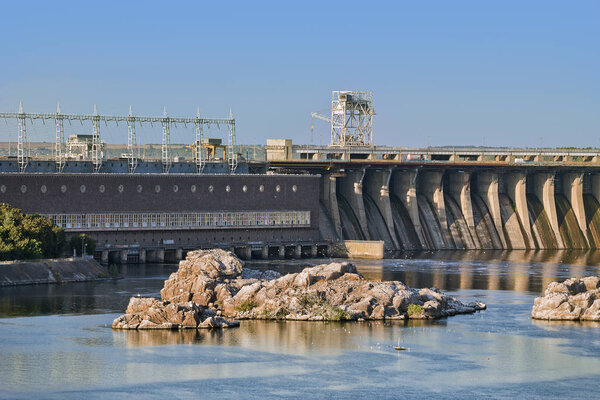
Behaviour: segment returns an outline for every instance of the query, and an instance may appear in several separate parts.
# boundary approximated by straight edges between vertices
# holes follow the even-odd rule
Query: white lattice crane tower
[[[373,117],[375,113],[373,106],[373,96],[372,92],[362,91],[332,91],[331,119],[315,113],[311,116],[330,122],[331,126],[331,137],[330,146],[348,147],[351,146],[373,146]]]

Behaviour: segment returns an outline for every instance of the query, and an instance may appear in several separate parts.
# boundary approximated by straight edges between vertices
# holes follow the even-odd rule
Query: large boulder
[[[535,299],[531,315],[533,319],[554,320],[567,320],[574,321],[579,320],[600,321],[600,277],[587,277],[585,278],[571,278],[561,282],[552,282],[548,284],[543,297],[539,297]]]
[[[126,314],[119,317],[113,321],[112,329],[189,329],[212,328],[218,327],[223,328],[238,326],[240,322],[226,320],[217,315],[215,311],[199,306],[193,302],[176,304],[165,301],[149,298],[132,297],[126,310]]]

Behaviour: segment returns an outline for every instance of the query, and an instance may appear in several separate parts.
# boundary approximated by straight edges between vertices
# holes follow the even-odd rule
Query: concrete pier
[[[269,247],[270,246],[266,245],[262,247],[261,252],[261,258],[266,260],[267,259],[269,258]]]
[[[312,244],[310,250],[310,254],[311,258],[316,258],[318,255],[318,248],[316,244]]]
[[[285,246],[281,245],[278,248],[278,255],[279,259],[285,259]]]
[[[128,250],[126,249],[119,251],[120,257],[120,263],[122,264],[126,264],[128,260]]]
[[[165,259],[165,250],[162,248],[156,250],[156,262],[160,263],[164,263]]]

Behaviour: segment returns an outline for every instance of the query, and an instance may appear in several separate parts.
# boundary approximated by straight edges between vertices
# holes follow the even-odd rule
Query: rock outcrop
[[[201,307],[192,302],[182,303],[177,304],[166,301],[162,301],[152,298],[131,297],[130,301],[125,314],[114,320],[112,325],[113,329],[190,329],[213,328],[226,328],[240,325],[238,321],[228,321],[217,315],[216,312],[205,307]]]
[[[431,319],[473,312],[486,308],[482,303],[465,304],[435,289],[412,289],[398,281],[383,282],[366,280],[357,271],[355,266],[349,263],[333,263],[306,268],[301,272],[282,276],[276,271],[259,271],[243,268],[242,262],[230,252],[219,250],[200,250],[187,253],[187,258],[181,261],[178,271],[170,275],[161,292],[161,301],[153,299],[132,298],[126,314],[115,320],[112,327],[129,329],[226,327],[237,323],[225,320],[220,316],[241,319],[275,319],[319,321],[334,320]]]
[[[551,282],[547,287],[543,297],[536,298],[532,310],[532,318],[537,319],[549,320],[592,321],[600,321],[600,277],[593,276],[584,278],[573,278],[560,282]]]

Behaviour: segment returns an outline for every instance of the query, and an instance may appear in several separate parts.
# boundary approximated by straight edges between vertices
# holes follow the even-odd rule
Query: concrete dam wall
[[[492,168],[488,167],[452,168],[441,166],[398,167],[348,166],[323,173],[321,180],[320,211],[328,215],[321,217],[320,229],[324,240],[383,240],[386,251],[413,250],[531,249],[577,249],[600,248],[600,172],[591,168],[557,167]]]

